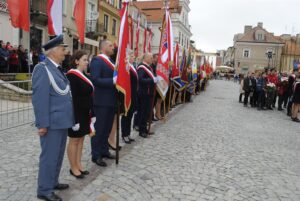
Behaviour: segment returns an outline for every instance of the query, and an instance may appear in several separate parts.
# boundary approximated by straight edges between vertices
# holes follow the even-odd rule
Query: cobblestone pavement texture
[[[72,187],[68,191],[58,192],[65,200],[78,201],[161,201],[168,200],[173,201],[182,200],[187,201],[191,200],[238,201],[244,200],[255,201],[300,201],[300,149],[299,124],[292,122],[284,113],[276,111],[260,111],[250,108],[244,108],[238,101],[238,85],[231,82],[221,81],[211,81],[207,91],[197,96],[192,104],[183,105],[177,108],[166,123],[155,126],[156,134],[148,139],[137,138],[136,142],[123,148],[121,152],[120,164],[116,166],[113,161],[109,161],[109,167],[99,168],[90,162],[90,150],[89,141],[87,137],[84,153],[84,164],[92,174],[82,181],[76,180],[68,174],[69,165],[66,156],[65,158],[60,181],[69,183]],[[0,165],[0,201],[20,201],[35,200],[38,157],[40,152],[38,138],[33,127],[24,126],[16,129],[11,129],[0,133],[1,160]]]

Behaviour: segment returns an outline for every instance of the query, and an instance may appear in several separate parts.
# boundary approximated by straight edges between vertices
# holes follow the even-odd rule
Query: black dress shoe
[[[42,200],[49,201],[62,201],[62,199],[54,193],[52,193],[48,195],[37,195],[37,198]]]
[[[296,118],[292,118],[292,121],[297,122],[299,123],[300,121],[297,117]]]
[[[139,131],[139,127],[138,126],[134,126],[133,128],[135,131]]]
[[[145,133],[141,133],[138,135],[144,138],[147,138],[147,134]]]
[[[85,175],[89,175],[89,171],[81,171],[80,169],[81,174]]]
[[[92,163],[93,162],[97,165],[102,167],[106,167],[107,166],[106,162],[104,162],[102,158],[100,158],[96,160],[94,159],[92,159]]]
[[[69,185],[67,184],[59,184],[53,188],[56,190],[64,190],[69,188]]]
[[[116,148],[115,148],[111,145],[108,143],[110,149],[113,149],[111,150],[116,151]],[[120,151],[122,147],[120,145],[118,150]]]
[[[278,111],[283,111],[283,109],[282,108],[278,108]]]
[[[80,175],[75,175],[71,169],[70,170],[70,175],[71,175],[78,179],[83,179],[84,177],[85,176],[81,173]]]
[[[154,118],[152,118],[153,123],[154,122],[159,121],[158,119]]]
[[[116,159],[116,156],[110,153],[108,155],[104,156],[103,157],[103,158],[112,159]]]
[[[122,137],[123,141],[127,144],[131,144],[131,142],[128,137]]]

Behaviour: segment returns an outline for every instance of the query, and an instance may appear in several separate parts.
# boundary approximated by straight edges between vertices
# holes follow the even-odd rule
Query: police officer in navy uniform
[[[32,77],[32,91],[33,89],[32,102],[36,121],[36,125],[40,139],[41,150],[39,166],[37,196],[40,199],[48,201],[61,201],[62,199],[54,193],[54,190],[63,190],[69,187],[67,184],[61,184],[58,180],[63,160],[68,132],[68,128],[74,127],[74,120],[72,100],[69,82],[65,75],[62,72],[60,64],[65,59],[65,49],[66,45],[63,42],[63,36],[61,35],[54,38],[47,43],[43,47],[46,52],[47,59],[35,67]]]
[[[116,89],[115,85],[117,76],[114,76],[114,64],[110,58],[114,53],[114,48],[112,43],[107,40],[100,41],[99,47],[101,54],[93,58],[90,65],[90,69],[91,79],[93,83],[95,88],[94,93],[94,111],[96,118],[95,127],[96,135],[92,137],[91,141],[92,153],[92,162],[93,162],[100,166],[107,166],[106,162],[102,159],[106,158],[111,159],[115,159],[115,156],[110,153],[109,150],[108,138],[112,128],[115,113],[116,99]]]
[[[148,133],[147,126],[147,122],[150,116],[149,117],[152,107],[151,109],[151,104],[153,100],[155,83],[157,83],[157,77],[154,76],[153,70],[150,66],[152,62],[154,56],[150,53],[145,53],[143,57],[143,62],[137,67],[138,77],[139,89],[138,87],[139,109],[138,113],[139,121],[139,136],[144,137],[142,138],[147,138]]]

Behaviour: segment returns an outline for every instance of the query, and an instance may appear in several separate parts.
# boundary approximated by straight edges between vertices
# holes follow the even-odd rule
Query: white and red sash
[[[137,79],[138,77],[138,75],[136,70],[132,64],[128,64],[130,65],[130,69],[134,74],[136,77]]]
[[[90,80],[80,71],[76,69],[72,69],[70,70],[69,70],[67,74],[73,74],[80,78],[92,87],[94,91],[94,86]]]
[[[113,71],[115,70],[115,66],[110,60],[107,55],[103,54],[99,54],[98,57],[102,59]]]
[[[141,69],[141,68],[145,70],[145,71],[149,76],[150,77],[154,80],[155,76],[153,75],[152,71],[147,68],[146,65],[142,64],[138,66],[137,70]]]

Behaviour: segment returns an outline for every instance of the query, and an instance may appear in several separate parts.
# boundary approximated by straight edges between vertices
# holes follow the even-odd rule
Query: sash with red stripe
[[[115,69],[115,65],[111,62],[107,56],[103,54],[99,54],[98,57],[102,59],[114,72]]]
[[[138,75],[136,70],[132,64],[128,64],[130,65],[130,70],[134,73],[137,78],[138,78]]]
[[[82,73],[78,70],[72,69],[68,71],[67,74],[71,74],[75,75],[80,78],[88,84],[94,89],[94,87],[91,81]]]
[[[149,76],[150,77],[154,80],[154,76],[155,77],[152,72],[152,71],[148,69],[145,65],[141,65],[139,66],[138,66],[137,70],[142,69],[146,70],[145,71]]]

